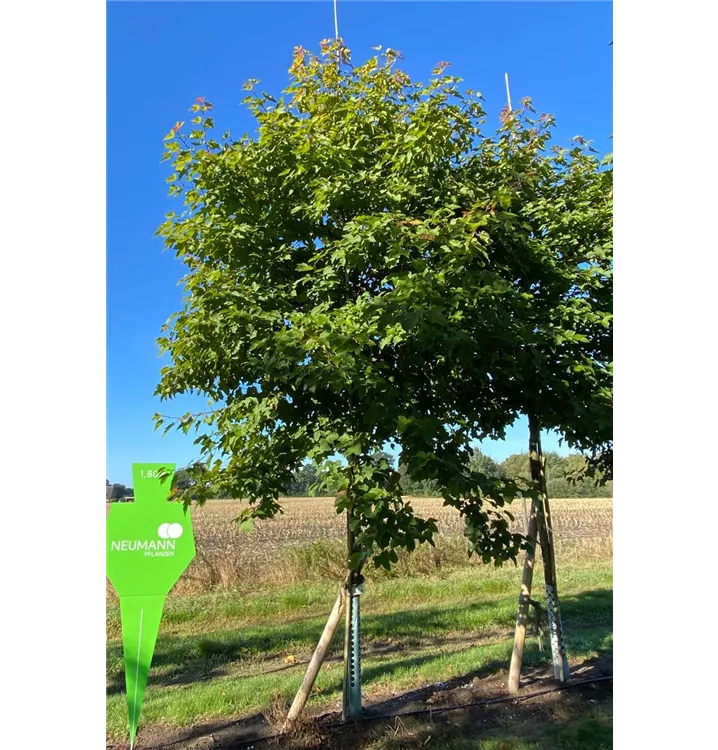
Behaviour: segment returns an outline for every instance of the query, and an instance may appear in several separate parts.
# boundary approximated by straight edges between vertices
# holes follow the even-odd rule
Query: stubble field
[[[271,520],[255,521],[251,531],[239,530],[234,520],[245,505],[234,500],[213,500],[190,510],[196,540],[197,556],[173,590],[174,595],[208,592],[212,590],[278,586],[304,581],[339,580],[343,577],[345,520],[334,511],[333,498],[286,498],[281,501],[285,512]],[[557,499],[551,501],[552,518],[558,551],[567,559],[589,555],[610,556],[612,547],[612,499],[597,498],[593,499]],[[416,513],[438,520],[439,535],[435,549],[425,544],[411,555],[403,555],[392,576],[399,577],[414,574],[430,575],[447,568],[482,565],[479,561],[469,559],[462,533],[463,523],[456,509],[444,506],[440,498],[410,498]],[[515,517],[513,530],[525,531],[524,505],[518,500],[510,509]],[[108,596],[114,596],[108,585]],[[383,576],[378,570],[373,576]]]

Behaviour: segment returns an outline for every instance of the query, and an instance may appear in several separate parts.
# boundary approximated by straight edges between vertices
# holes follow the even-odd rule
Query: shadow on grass
[[[189,636],[159,637],[153,660],[153,667],[163,669],[159,674],[155,671],[150,676],[150,685],[186,684],[227,674],[226,666],[256,661],[256,657],[263,654],[279,655],[301,649],[311,649],[319,638],[324,625],[324,619],[316,619],[270,626],[253,627],[238,631],[218,632]],[[370,652],[379,653],[401,650],[396,641],[420,641],[424,646],[446,642],[443,632],[456,630],[459,622],[468,630],[510,626],[514,623],[506,618],[506,601],[479,602],[466,606],[426,608],[376,615],[366,614],[362,621],[362,636]],[[562,610],[566,629],[611,623],[612,614],[612,590],[596,590],[565,598],[562,602]],[[121,644],[114,644],[107,649],[108,662],[122,663]],[[108,687],[108,694],[123,690],[122,673],[116,673],[113,684]],[[391,636],[395,645],[372,648],[373,643]],[[297,667],[288,664],[268,671],[281,671]]]
[[[232,666],[257,664],[255,673],[271,674],[299,668],[302,664],[275,665],[262,671],[260,657],[264,654],[276,659],[284,653],[313,649],[324,627],[323,617],[296,622],[188,636],[159,636],[149,677],[149,686],[185,685],[229,675]],[[454,644],[482,645],[476,634],[447,637],[443,633],[461,629],[479,631],[500,628],[502,633],[513,627],[513,615],[507,620],[507,600],[448,607],[423,608],[375,615],[365,614],[362,620],[362,634],[366,657],[373,657],[409,651],[413,642],[421,641],[421,648]],[[561,603],[568,648],[598,650],[604,637],[610,632],[612,619],[612,589],[600,589],[565,597]],[[397,672],[430,664],[444,655],[429,654],[381,664],[367,665],[363,671],[365,683],[390,678]],[[108,695],[124,691],[124,673],[117,667],[107,688]],[[532,638],[527,649],[525,663],[529,666],[543,659]],[[107,649],[107,661],[122,665],[122,644],[114,644]],[[331,659],[341,659],[341,633],[335,636]],[[599,627],[599,631],[582,638],[582,629]],[[494,672],[505,667],[506,661],[496,661]],[[385,642],[390,635],[393,643]]]

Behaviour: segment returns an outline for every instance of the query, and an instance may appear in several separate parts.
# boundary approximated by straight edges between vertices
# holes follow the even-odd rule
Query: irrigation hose
[[[355,720],[356,723],[424,715],[434,715],[464,709],[504,703],[516,703],[528,700],[544,695],[584,685],[613,680],[613,675],[609,675],[567,683],[524,695],[514,696],[507,696],[491,699],[411,711],[385,714],[367,715]],[[278,733],[273,735],[247,740],[243,740],[223,746],[228,750],[252,746],[284,737],[284,733]],[[350,722],[335,721],[326,723],[320,723],[321,729],[330,729],[345,726]]]

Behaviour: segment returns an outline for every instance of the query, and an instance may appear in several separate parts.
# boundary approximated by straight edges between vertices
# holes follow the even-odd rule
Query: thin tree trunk
[[[521,592],[518,604],[518,611],[513,649],[508,682],[508,689],[510,693],[516,693],[519,688],[531,594],[535,556],[537,530],[540,526],[539,522],[543,509],[542,499],[540,495],[532,499],[527,535],[530,541],[530,546],[525,555]],[[540,431],[537,421],[529,415],[529,459],[531,480],[537,487],[541,487],[541,456]]]
[[[290,723],[297,719],[303,710],[306,704],[320,669],[325,660],[330,645],[335,632],[340,621],[346,598],[345,586],[343,584],[339,591],[336,601],[327,621],[323,632],[313,654],[300,687],[289,710],[284,727],[286,729]]]
[[[551,645],[554,677],[562,682],[566,682],[569,676],[569,668],[560,612],[560,605],[557,588],[557,583],[554,540],[552,528],[545,470],[545,459],[541,455],[541,491],[542,503],[538,518],[538,528],[543,558],[548,628]]]

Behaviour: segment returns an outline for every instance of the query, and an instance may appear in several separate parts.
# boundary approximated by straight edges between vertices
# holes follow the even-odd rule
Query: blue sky
[[[332,0],[308,2],[109,2],[107,13],[107,479],[130,484],[132,461],[188,462],[197,455],[190,437],[153,431],[152,416],[157,410],[176,415],[205,403],[190,397],[163,405],[153,395],[162,365],[155,342],[166,319],[181,307],[181,266],[153,235],[166,213],[179,207],[167,195],[167,166],[161,163],[163,137],[177,120],[189,120],[187,109],[199,95],[215,104],[214,119],[220,133],[228,126],[236,137],[254,128],[240,104],[244,80],[259,77],[262,89],[277,94],[285,85],[294,45],[318,51],[318,41],[334,35]],[[401,67],[412,77],[425,80],[438,60],[452,62],[451,73],[465,78],[465,86],[483,92],[491,126],[506,102],[504,73],[509,72],[514,107],[523,96],[531,96],[537,109],[557,116],[556,141],[565,141],[578,134],[590,139],[601,153],[612,150],[612,11],[611,2],[356,2],[339,0],[339,31],[358,61],[373,55],[371,47],[379,44],[400,50],[406,58]],[[510,430],[505,442],[482,445],[485,452],[499,460],[526,449],[527,429],[523,421]],[[554,436],[546,436],[543,448],[563,452]]]

